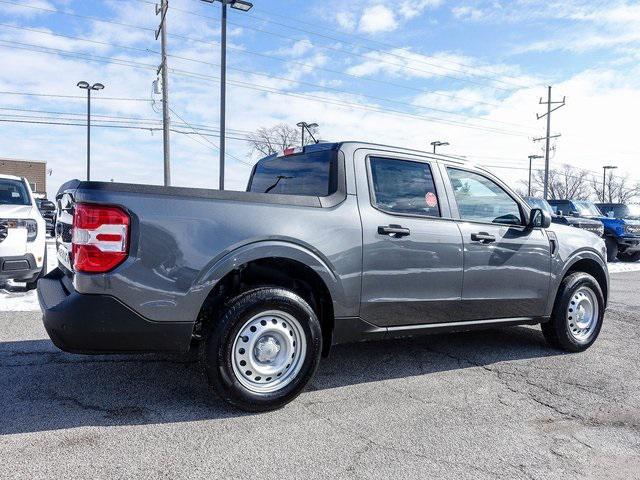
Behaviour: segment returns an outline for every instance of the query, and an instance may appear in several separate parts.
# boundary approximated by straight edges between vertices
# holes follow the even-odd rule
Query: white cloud
[[[33,8],[25,8],[17,5],[3,4],[0,5],[0,13],[3,13],[21,17],[34,17],[40,15],[46,15],[48,12],[39,9],[53,9],[56,7],[46,0],[26,0],[19,3],[28,7],[35,7]]]
[[[373,34],[376,33],[392,31],[398,27],[398,23],[391,9],[381,4],[379,4],[366,8],[363,12],[360,18],[358,27],[361,32]]]
[[[355,15],[351,12],[345,11],[337,11],[335,18],[338,24],[342,29],[348,31],[352,31],[356,29],[357,23]]]
[[[416,17],[420,15],[427,9],[434,9],[438,7],[443,3],[442,0],[406,0],[399,3],[398,8],[398,12],[403,18],[408,20]]]
[[[485,16],[485,13],[481,10],[477,8],[469,6],[459,6],[453,8],[452,12],[455,17],[459,19],[477,21],[481,19]]]

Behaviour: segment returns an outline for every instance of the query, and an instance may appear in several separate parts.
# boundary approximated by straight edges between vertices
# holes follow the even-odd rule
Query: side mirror
[[[529,228],[541,228],[545,229],[550,227],[551,223],[551,216],[545,211],[539,208],[535,208],[531,210],[529,221]]]

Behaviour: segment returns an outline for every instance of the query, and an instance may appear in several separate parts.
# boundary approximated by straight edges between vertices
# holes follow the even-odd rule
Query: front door
[[[463,260],[461,235],[455,221],[450,218],[450,212],[441,177],[435,163],[424,157],[395,157],[387,153],[359,150],[355,157],[357,178],[358,198],[363,230],[363,262],[361,318],[377,326],[396,326],[455,321],[455,309],[459,306],[462,286]]]
[[[462,296],[462,313],[466,320],[530,317],[540,317],[545,315],[550,285],[551,256],[549,239],[544,229],[528,227],[525,217],[527,210],[496,181],[483,173],[471,171],[456,167],[447,167],[446,172],[458,212],[460,229],[464,246],[464,276]]]

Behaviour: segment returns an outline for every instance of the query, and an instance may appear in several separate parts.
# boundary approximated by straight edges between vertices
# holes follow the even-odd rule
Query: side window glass
[[[370,163],[374,206],[381,210],[393,213],[437,217],[441,215],[437,193],[435,187],[430,165],[420,162],[374,157],[370,157]]]
[[[520,209],[518,203],[498,185],[490,179],[475,173],[448,167],[448,172],[453,188],[460,216],[464,220],[512,225],[523,225]]]

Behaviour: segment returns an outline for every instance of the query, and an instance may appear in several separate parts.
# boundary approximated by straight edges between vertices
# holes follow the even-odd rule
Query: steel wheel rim
[[[567,325],[572,336],[577,340],[582,342],[588,339],[593,333],[599,317],[599,306],[596,295],[592,289],[587,287],[581,287],[573,293],[567,308]]]
[[[234,375],[239,383],[249,390],[256,393],[267,393],[280,390],[293,381],[301,369],[306,353],[306,337],[299,321],[291,315],[285,312],[277,310],[268,310],[255,315],[242,326],[234,339],[231,357]]]

